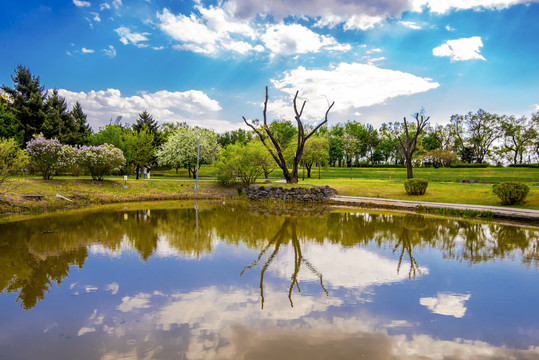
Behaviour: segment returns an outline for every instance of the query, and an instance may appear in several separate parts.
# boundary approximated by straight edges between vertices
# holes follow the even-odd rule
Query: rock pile
[[[298,201],[311,202],[320,202],[336,194],[336,190],[326,186],[307,188],[300,187],[294,188],[271,187],[255,185],[251,185],[245,189],[247,196],[252,200],[265,200],[269,199]]]

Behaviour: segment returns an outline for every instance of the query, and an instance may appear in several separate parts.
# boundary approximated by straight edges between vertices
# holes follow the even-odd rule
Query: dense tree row
[[[111,122],[95,132],[88,126],[81,104],[77,103],[69,110],[64,99],[55,89],[48,91],[26,67],[18,65],[12,78],[13,86],[2,85],[0,95],[0,139],[11,139],[22,148],[41,133],[46,139],[57,139],[61,144],[78,146],[111,144],[122,150],[126,162],[124,168],[129,171],[140,165],[158,165],[188,169],[190,175],[195,176],[198,147],[197,137],[200,136],[200,164],[208,164],[218,159],[217,167],[235,183],[238,178],[266,177],[277,167],[291,170],[289,178],[298,177],[297,166],[303,166],[309,178],[313,168],[325,166],[351,167],[368,166],[407,166],[408,178],[412,177],[412,166],[449,166],[454,163],[479,164],[486,162],[493,164],[524,164],[539,161],[539,112],[532,114],[530,118],[493,114],[480,110],[463,115],[455,114],[446,125],[431,125],[423,109],[412,115],[415,121],[400,121],[384,123],[378,129],[370,124],[354,121],[328,126],[327,121],[330,105],[323,122],[315,126],[304,124],[301,119],[304,105],[300,108],[294,101],[295,121],[281,120],[267,121],[264,113],[264,121],[245,121],[250,129],[240,129],[218,134],[211,130],[181,124],[159,123],[149,112],[143,111],[132,125]]]

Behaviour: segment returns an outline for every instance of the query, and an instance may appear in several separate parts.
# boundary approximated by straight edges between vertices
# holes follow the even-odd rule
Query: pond
[[[0,224],[0,359],[359,359],[480,359],[539,359],[539,230],[517,226],[324,206],[262,206],[250,203],[173,202],[153,204],[131,204],[90,210],[55,213]]]

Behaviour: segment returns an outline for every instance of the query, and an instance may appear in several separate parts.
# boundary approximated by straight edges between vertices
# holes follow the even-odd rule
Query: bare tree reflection
[[[416,233],[426,228],[425,219],[422,215],[406,215],[402,225],[400,235],[397,239],[397,242],[393,250],[394,254],[400,247],[401,251],[397,269],[397,273],[400,273],[400,270],[405,254],[407,254],[410,262],[410,266],[408,274],[409,279],[415,278],[419,274],[421,274],[421,270],[419,265],[413,256],[414,240],[415,240],[421,243],[421,237],[417,234],[411,234],[412,230]]]
[[[297,235],[297,217],[286,217],[281,227],[274,236],[262,250],[256,259],[249,265],[244,268],[240,274],[241,277],[247,271],[258,265],[263,258],[271,251],[271,253],[265,262],[261,270],[259,283],[261,299],[261,308],[264,309],[264,289],[263,285],[265,273],[281,249],[281,245],[286,244],[289,239],[294,249],[294,268],[290,283],[288,296],[291,307],[293,307],[292,294],[295,285],[298,292],[302,292],[298,281],[298,277],[303,263],[313,274],[319,278],[321,287],[328,296],[328,292],[323,283],[323,276],[304,256],[301,249],[301,245]]]

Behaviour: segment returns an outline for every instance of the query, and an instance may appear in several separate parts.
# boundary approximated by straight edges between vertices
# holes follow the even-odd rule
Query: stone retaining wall
[[[255,185],[251,185],[245,189],[247,196],[252,200],[265,200],[269,199],[298,201],[311,202],[316,202],[323,201],[337,193],[336,190],[326,186],[307,188],[300,187],[294,188],[271,187]]]

